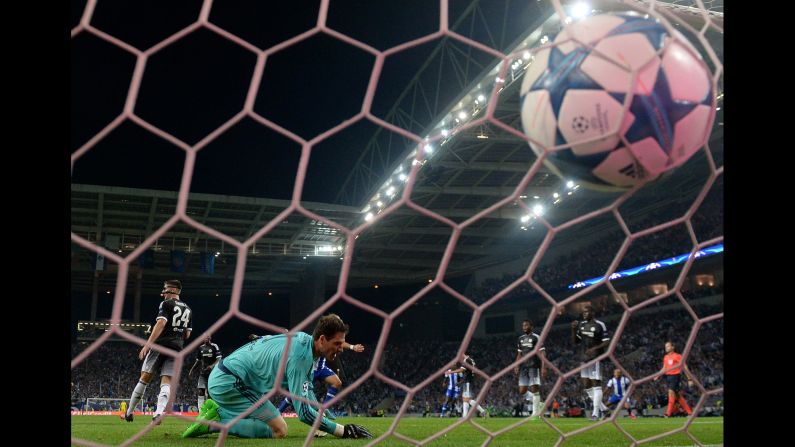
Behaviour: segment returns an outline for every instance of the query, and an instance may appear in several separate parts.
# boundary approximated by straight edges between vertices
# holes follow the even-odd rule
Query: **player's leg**
[[[580,372],[582,386],[585,390],[589,400],[594,404],[592,414],[592,420],[598,419],[598,408],[599,408],[594,399],[594,393],[592,381],[590,377],[590,367],[586,367]]]
[[[605,412],[605,417],[610,417],[615,410],[620,415],[620,411],[619,404],[623,397],[615,394],[611,394],[608,399]],[[626,403],[624,405],[626,408]]]
[[[451,411],[453,406],[454,400],[454,394],[452,390],[447,390],[445,393],[445,399],[441,410],[440,417],[445,417],[445,414],[449,408]]]
[[[125,412],[120,418],[129,422],[133,422],[133,415],[134,409],[140,401],[147,387],[151,380],[152,376],[150,373],[142,372],[138,382],[135,387],[131,395],[129,403]]]
[[[129,422],[133,422],[133,415],[134,409],[140,401],[143,396],[147,386],[152,381],[153,373],[158,368],[163,359],[159,352],[150,349],[142,364],[140,378],[133,391],[127,409],[124,419]]]
[[[630,400],[628,397],[624,404],[624,408],[626,409],[628,414],[631,419],[636,419],[636,416],[634,415],[632,405],[630,404]]]
[[[543,402],[540,395],[540,370],[537,368],[533,368],[529,370],[529,391],[532,397],[532,412],[531,417],[535,418],[539,418],[542,413]]]
[[[487,417],[489,415],[488,414],[485,408],[480,405],[475,399],[470,399],[470,408],[474,408],[478,411],[479,415],[483,417]]]
[[[593,412],[604,418],[607,408],[602,401],[602,397],[603,397],[600,362],[596,362],[590,369],[590,375],[593,392],[594,403],[596,408],[598,408],[598,412]]]
[[[324,371],[323,381],[327,384],[327,391],[323,403],[327,402],[333,398],[342,386],[342,383],[340,378],[328,368],[323,369],[327,369],[330,374],[328,374]]]
[[[463,383],[462,396],[463,401],[462,406],[462,418],[466,417],[470,408],[471,393],[470,390],[470,383]]]
[[[157,425],[161,424],[162,414],[166,411],[166,407],[170,394],[170,381],[173,374],[174,359],[170,357],[168,357],[163,360],[161,368],[161,378],[160,391],[157,398],[157,406],[154,414],[151,420]]]
[[[282,413],[291,405],[291,401],[289,397],[285,397],[280,404],[278,408],[278,412]]]
[[[211,402],[214,406],[203,413],[196,419],[216,421],[223,423],[227,423],[250,408],[260,398],[258,394],[248,389],[234,376],[213,370],[208,381],[208,391],[212,399],[205,403],[206,408]],[[229,433],[244,438],[284,438],[287,434],[287,425],[274,405],[267,400],[245,418],[240,420],[230,428]],[[218,430],[200,422],[196,422],[186,429],[181,437],[193,437],[218,431]]]
[[[529,391],[530,379],[529,372],[527,368],[520,368],[519,379],[519,393],[521,397],[525,400],[528,412],[532,412],[533,404],[533,394]]]
[[[598,416],[603,419],[607,416],[608,409],[605,405],[602,400],[603,396],[603,392],[601,384],[601,380],[592,380],[593,386],[594,405],[598,410]]]
[[[205,400],[207,396],[207,376],[200,372],[198,380],[197,387],[198,394],[197,399],[198,404],[197,408],[201,409],[204,404]]]

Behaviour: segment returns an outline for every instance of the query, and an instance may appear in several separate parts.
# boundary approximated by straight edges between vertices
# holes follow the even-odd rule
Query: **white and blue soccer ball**
[[[538,51],[525,73],[521,89],[521,119],[525,134],[538,143],[530,142],[531,149],[540,156],[544,150],[566,146],[562,149],[549,151],[545,164],[559,176],[577,179],[583,186],[601,190],[622,190],[653,179],[685,162],[706,143],[714,120],[714,92],[711,75],[695,48],[676,30],[673,37],[656,18],[630,12],[595,15],[570,24],[556,36],[551,47]],[[635,92],[623,121],[618,123],[629,91]],[[623,143],[621,136],[625,137],[629,144]]]

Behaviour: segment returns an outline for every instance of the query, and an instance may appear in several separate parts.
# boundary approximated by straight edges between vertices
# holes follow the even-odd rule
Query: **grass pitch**
[[[430,443],[433,446],[481,446],[488,440],[488,435],[473,425],[474,422],[493,432],[523,422],[518,426],[497,436],[487,445],[516,447],[541,446],[554,446],[560,437],[559,433],[544,421],[528,421],[516,418],[478,418],[458,426]],[[122,421],[116,416],[71,416],[72,446],[75,439],[107,445],[119,445],[134,435],[149,427],[150,418],[145,416],[137,417],[133,423]],[[565,434],[587,427],[593,428],[569,437],[561,444],[566,447],[613,446],[630,446],[633,442],[610,421],[600,425],[581,418],[547,419],[551,425]],[[175,417],[167,417],[160,426],[155,426],[132,445],[162,447],[171,446],[214,446],[218,440],[218,433],[184,440],[179,436],[191,422]],[[691,436],[703,444],[712,446],[724,444],[723,417],[696,418],[688,429],[689,435],[681,431],[643,445],[656,447],[689,446],[697,445]],[[640,418],[636,420],[621,417],[615,421],[619,427],[638,440],[682,429],[687,420],[683,418]],[[399,421],[395,432],[421,442],[460,420],[453,418],[430,418],[404,417]],[[288,438],[280,440],[261,440],[227,437],[224,446],[260,446],[264,443],[286,447],[304,445],[310,427],[291,417],[287,421],[289,429]],[[394,421],[391,417],[381,418],[337,418],[338,424],[355,423],[365,426],[377,437],[389,431]],[[323,447],[365,445],[369,440],[337,439],[330,435],[323,438],[312,439],[312,445]],[[391,435],[376,445],[382,446],[408,446],[413,444]]]

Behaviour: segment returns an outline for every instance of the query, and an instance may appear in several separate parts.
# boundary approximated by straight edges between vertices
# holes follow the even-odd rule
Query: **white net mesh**
[[[694,275],[697,255],[722,243],[722,2],[597,2],[593,7],[605,11],[632,8],[657,17],[684,34],[700,52],[711,73],[717,115],[709,141],[689,163],[656,184],[636,187],[622,194],[595,196],[569,213],[542,215],[526,193],[536,187],[550,194],[550,205],[568,190],[549,187],[556,180],[543,170],[543,157],[512,164],[513,154],[489,161],[482,152],[460,149],[462,164],[512,173],[509,181],[491,184],[485,174],[474,180],[458,172],[460,180],[434,177],[434,168],[447,141],[466,136],[528,142],[505,94],[528,67],[526,52],[535,55],[559,27],[569,5],[554,1],[551,5],[558,14],[541,21],[507,49],[494,47],[482,36],[451,26],[451,16],[471,6],[443,0],[433,6],[437,26],[426,34],[380,49],[328,25],[336,2],[320,0],[316,20],[307,29],[282,40],[264,43],[230,30],[212,0],[202,2],[197,18],[155,41],[134,43],[105,31],[93,22],[98,1],[88,0],[71,38],[90,35],[133,56],[130,83],[119,114],[78,146],[72,155],[72,170],[104,140],[130,123],[181,150],[184,158],[176,194],[157,196],[170,216],[162,222],[149,222],[150,231],[127,254],[98,244],[99,231],[72,229],[72,243],[116,266],[116,277],[105,279],[112,302],[109,328],[72,358],[73,375],[113,337],[142,345],[145,339],[119,328],[132,281],[131,268],[148,250],[176,232],[201,234],[234,252],[229,306],[219,312],[204,332],[211,335],[235,318],[272,333],[313,330],[314,321],[343,302],[384,322],[371,357],[351,358],[351,369],[359,372],[334,399],[317,407],[327,409],[360,391],[391,387],[403,397],[384,404],[398,408],[393,422],[366,445],[390,442],[423,445],[443,438],[463,424],[477,428],[485,443],[499,444],[506,434],[527,426],[528,418],[497,426],[477,422],[472,413],[440,430],[409,432],[400,419],[432,394],[447,369],[456,366],[468,351],[487,353],[489,342],[475,335],[486,316],[521,296],[532,296],[540,346],[549,351],[544,363],[550,374],[541,382],[544,409],[551,414],[554,402],[566,401],[560,413],[575,407],[580,372],[594,362],[580,364],[568,343],[568,313],[578,313],[586,300],[599,307],[611,336],[609,347],[599,358],[605,379],[616,367],[633,383],[619,405],[632,400],[646,402],[658,391],[659,361],[652,368],[637,359],[659,355],[664,340],[679,337],[679,351],[691,370],[698,370],[690,388],[698,400],[690,399],[694,416],[722,401],[722,301],[700,296],[694,281],[720,282],[709,274]],[[225,234],[192,211],[194,168],[203,151],[246,120],[300,149],[293,191],[279,213],[267,222],[255,218],[242,239]],[[210,131],[185,134],[164,130],[156,115],[141,116],[139,98],[147,70],[157,70],[157,56],[187,37],[211,33],[254,60],[242,107]],[[355,48],[374,59],[360,104],[347,119],[312,133],[286,128],[257,106],[258,98],[268,93],[268,68],[286,50],[320,36]],[[290,328],[268,322],[268,317],[246,309],[242,299],[250,259],[260,251],[274,250],[258,242],[294,217],[337,237],[344,246],[333,252],[342,259],[336,293]],[[404,159],[393,159],[395,184],[385,183],[352,221],[307,202],[303,190],[310,187],[310,163],[324,143],[363,123],[378,127],[413,146]],[[456,96],[460,103],[448,106],[437,126],[397,113],[375,113],[375,98],[387,66],[403,53],[445,38],[454,49],[480,53],[482,81]],[[352,266],[373,243],[377,229],[399,225],[406,214],[415,222],[425,220],[426,233],[447,236],[432,266],[427,285],[389,309],[352,297],[349,291]],[[421,349],[410,358],[433,365],[433,373],[421,376],[385,374],[391,348],[402,352],[391,331],[399,330],[407,313],[436,291],[471,314],[455,344]],[[540,235],[526,256],[504,278],[459,288],[452,279],[477,254],[498,250],[495,243],[467,253],[458,243],[491,231],[485,222],[508,215],[522,220],[521,231],[538,231]],[[695,416],[669,430],[653,433],[620,424],[617,411],[608,420],[574,429],[542,419],[556,446],[607,425],[619,432],[623,443],[647,443],[682,433],[695,444],[704,445],[694,433]],[[479,403],[514,392],[513,368],[537,354],[538,346],[531,353],[504,363],[477,360],[474,396]],[[680,257],[667,285],[642,286],[615,281],[617,274],[649,260],[649,254]],[[463,213],[433,202],[432,185],[454,188],[501,187],[499,200],[479,203]],[[557,284],[586,280],[559,268],[568,249],[579,253],[610,252],[607,261],[592,259],[599,276],[592,282],[562,293],[549,291]],[[181,373],[204,336],[194,336],[181,352],[158,346],[154,348],[175,360],[169,404],[193,401],[192,393],[178,394],[196,380]],[[222,431],[217,444],[224,444],[235,419],[227,424],[211,423]],[[132,444],[156,428],[149,424],[126,441]],[[436,350],[456,353],[435,363],[429,358]],[[259,402],[290,392],[278,386]],[[93,441],[72,436],[74,445],[97,445]],[[677,202],[670,195],[689,190],[692,194]],[[303,442],[310,445],[319,418]],[[488,263],[481,263],[482,278],[488,278]],[[516,338],[509,335],[501,343],[510,347]],[[312,255],[297,249],[297,256]],[[278,271],[269,272],[277,282]]]

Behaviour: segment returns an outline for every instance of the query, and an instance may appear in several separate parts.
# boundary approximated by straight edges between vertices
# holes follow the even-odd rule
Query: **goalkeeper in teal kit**
[[[274,388],[274,383],[288,335],[282,334],[260,338],[241,347],[218,363],[209,376],[208,387],[210,399],[206,400],[199,413],[198,420],[209,420],[227,423],[248,409],[265,394]],[[311,401],[316,401],[312,383],[316,361],[322,356],[331,361],[343,350],[342,346],[349,328],[336,314],[321,317],[312,335],[300,332],[294,335],[291,341],[285,372],[281,385],[291,393]],[[250,414],[229,428],[229,433],[243,438],[284,438],[287,434],[287,425],[277,408],[267,399]],[[372,436],[366,428],[355,424],[341,425],[323,417],[319,429],[342,438],[371,438]],[[294,398],[293,403],[300,420],[311,426],[319,414],[313,407]],[[186,429],[182,437],[193,437],[219,431],[197,421]]]

